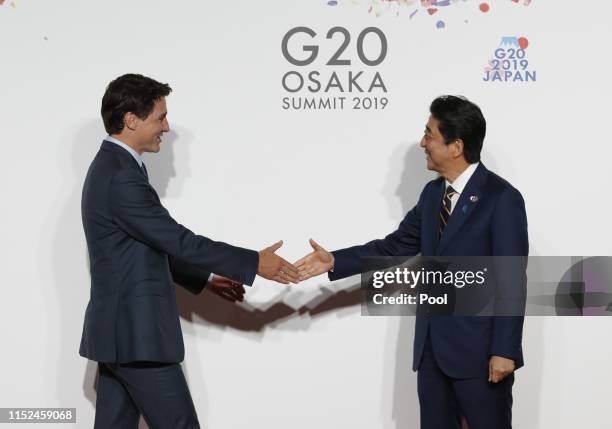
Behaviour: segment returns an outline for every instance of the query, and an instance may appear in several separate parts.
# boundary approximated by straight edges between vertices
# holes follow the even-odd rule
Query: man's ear
[[[452,154],[453,158],[455,158],[462,157],[464,152],[464,143],[462,139],[456,139],[451,143],[452,147]]]
[[[138,123],[138,119],[137,115],[132,112],[126,112],[124,116],[124,123],[127,128],[131,130],[135,130],[136,128]]]

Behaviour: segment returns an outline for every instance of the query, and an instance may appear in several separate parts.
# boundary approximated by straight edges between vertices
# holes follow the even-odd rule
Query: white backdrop
[[[307,238],[313,237],[329,249],[360,243],[392,232],[430,177],[419,142],[432,98],[444,93],[463,94],[480,105],[489,124],[482,162],[521,189],[527,205],[532,255],[612,255],[612,243],[606,239],[611,150],[608,137],[610,82],[609,77],[610,3],[566,1],[490,1],[491,10],[483,14],[475,1],[452,2],[431,16],[417,4],[383,7],[368,13],[368,0],[327,5],[327,1],[270,0],[264,1],[34,1],[16,0],[0,5],[0,115],[2,119],[1,220],[3,289],[0,310],[3,344],[0,371],[0,407],[77,407],[77,427],[93,426],[95,365],[78,356],[83,314],[90,293],[86,248],[80,217],[80,192],[86,170],[105,134],[98,111],[106,83],[122,73],[139,72],[171,84],[174,91],[168,99],[171,133],[164,141],[160,154],[145,157],[153,184],[176,219],[202,235],[258,250],[282,238],[286,243],[279,253],[292,262],[308,252]],[[214,429],[264,428],[418,428],[417,376],[410,370],[414,318],[362,317],[353,297],[355,278],[331,284],[323,276],[288,288],[258,278],[244,305],[233,307],[212,296],[179,295],[186,350],[185,370],[202,425]],[[516,374],[514,418],[516,428],[610,428],[609,399],[612,319],[527,317],[524,344],[526,366]],[[325,44],[324,35],[333,26],[347,27],[354,39],[364,27],[379,26],[389,40],[389,55],[378,68],[388,89],[389,106],[383,111],[288,111],[281,109],[281,76],[292,68],[281,55],[281,37],[294,26],[311,26],[324,46],[315,68],[326,71],[324,61],[338,44]],[[503,36],[527,36],[530,67],[537,70],[537,82],[482,82],[483,69]],[[357,61],[353,43],[344,56]]]

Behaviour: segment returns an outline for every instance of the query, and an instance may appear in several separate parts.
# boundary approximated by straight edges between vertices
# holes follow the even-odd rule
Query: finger
[[[322,249],[320,245],[311,238],[310,240],[309,238],[309,242],[312,247],[315,251],[321,250]]]
[[[225,290],[226,292],[227,293],[234,297],[238,297],[239,295],[239,294],[235,287],[230,287],[232,288],[228,288]]]
[[[276,275],[271,279],[279,283],[285,284],[289,284],[289,281],[286,280],[279,275]]]
[[[273,253],[277,251],[283,245],[283,241],[281,240],[272,245],[273,246],[268,247],[268,251],[269,250]]]
[[[281,268],[285,273],[292,274],[296,276],[297,276],[298,273],[298,269],[292,264],[280,257],[281,261]]]
[[[295,276],[295,277],[285,272],[281,271],[280,273],[280,277],[287,281],[291,283],[297,284],[300,280],[300,276],[299,275]]]
[[[235,302],[235,298],[225,290],[221,290],[217,292],[218,295],[224,299],[231,302]]]
[[[242,301],[243,300],[243,296],[239,293],[235,291],[232,291],[231,296],[234,302],[238,301]]]
[[[234,295],[235,299],[241,302],[244,300],[244,292],[242,292],[238,290],[234,290],[233,293],[233,297]]]
[[[492,366],[490,362],[489,364],[489,372],[488,381],[491,382],[492,382],[493,376]]]
[[[228,295],[224,295],[224,298],[228,301],[234,303],[237,301],[237,298],[233,296]]]
[[[293,282],[295,283],[299,281],[299,277],[300,277],[298,270],[293,267],[292,265],[287,263],[287,264],[282,264],[281,269],[285,276],[285,278],[287,278]]]
[[[309,272],[305,272],[302,274],[300,274],[300,280],[303,281],[308,279],[312,277],[312,276]]]
[[[303,257],[294,263],[294,266],[298,268],[306,263],[306,261],[307,257]]]
[[[289,272],[284,270],[288,269],[287,268],[283,269],[283,271],[284,276],[283,277],[295,283],[296,282],[298,282],[300,277],[300,275],[297,271]]]
[[[493,383],[498,383],[503,378],[502,373],[501,371],[494,369],[493,370],[493,375],[492,377]]]
[[[308,272],[312,270],[312,266],[308,264],[304,264],[297,268],[298,269],[298,273],[301,274],[304,272]]]

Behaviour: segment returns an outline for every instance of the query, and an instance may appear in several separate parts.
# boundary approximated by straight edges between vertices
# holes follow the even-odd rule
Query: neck
[[[129,135],[126,135],[123,131],[122,133],[116,134],[111,134],[111,136],[119,140],[129,146],[140,155],[142,156],[143,152],[143,150],[139,148],[137,144],[131,139]]]
[[[470,165],[465,161],[461,162],[451,166],[445,171],[440,173],[448,182],[452,184]]]

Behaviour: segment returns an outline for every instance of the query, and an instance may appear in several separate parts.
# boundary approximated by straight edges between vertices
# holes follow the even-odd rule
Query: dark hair
[[[109,83],[102,99],[101,113],[106,131],[108,134],[115,134],[121,132],[124,127],[124,117],[126,113],[132,112],[142,119],[145,119],[153,110],[155,101],[168,95],[172,90],[169,85],[139,74],[126,74],[117,78]]]
[[[482,113],[479,107],[465,98],[460,96],[445,95],[437,98],[430,104],[430,113],[439,123],[439,128],[440,132],[444,138],[446,144],[450,144],[454,140],[461,139],[464,144],[464,157],[468,163],[475,163],[480,161],[480,156],[486,132],[486,122]]]

